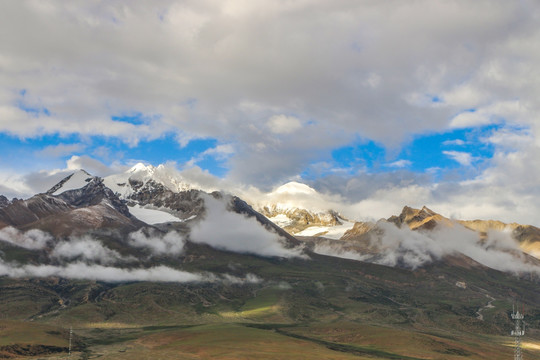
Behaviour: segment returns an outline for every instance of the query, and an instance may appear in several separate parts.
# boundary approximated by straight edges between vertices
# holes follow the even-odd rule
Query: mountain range
[[[211,342],[234,329],[258,336],[255,343],[271,337],[284,346],[295,340],[307,353],[315,349],[329,358],[403,358],[412,359],[505,358],[511,351],[500,337],[512,328],[509,312],[515,300],[526,307],[529,337],[540,340],[540,295],[538,291],[540,232],[535,226],[503,223],[495,220],[464,221],[447,218],[425,207],[419,210],[405,206],[400,214],[373,222],[353,221],[330,209],[311,208],[309,199],[320,196],[312,187],[294,182],[286,184],[261,198],[245,200],[223,192],[210,192],[190,184],[164,166],[155,167],[138,164],[125,172],[100,178],[79,169],[48,190],[24,200],[0,197],[0,300],[5,328],[41,323],[45,330],[33,343],[0,344],[0,358],[67,351],[63,342],[66,324],[76,326],[78,352],[119,359],[117,344],[127,344],[121,355],[131,359],[155,345],[142,346],[159,334],[167,339],[156,351],[165,351],[176,342],[185,343],[185,337],[201,336],[209,342],[208,351],[218,354],[223,345]],[[398,347],[363,334],[369,329],[420,345],[413,347]],[[187,347],[186,357],[199,355],[200,347]],[[239,347],[245,346],[244,339],[234,339]],[[532,347],[528,355],[537,356]],[[44,336],[56,331],[59,336]]]

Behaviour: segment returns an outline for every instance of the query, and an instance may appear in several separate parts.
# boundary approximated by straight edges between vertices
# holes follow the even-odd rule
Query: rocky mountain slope
[[[496,269],[526,276],[525,274],[540,274],[540,261],[534,251],[540,243],[536,227],[490,221],[462,221],[449,219],[426,207],[415,209],[405,206],[400,214],[375,222],[357,222],[339,239],[330,239],[323,236],[299,237],[314,252],[327,255],[413,269],[435,263],[454,261],[459,257],[461,262],[476,263]]]
[[[26,200],[15,199],[0,208],[0,228],[10,226],[23,230],[34,229],[40,229],[56,236],[64,236],[84,233],[91,230],[106,229],[116,229],[126,231],[135,231],[144,224],[131,215],[125,204],[108,188],[104,185],[102,179],[92,176],[82,170],[67,177],[44,194],[38,194]]]
[[[328,238],[330,230],[344,225],[343,219],[301,217],[300,221],[331,229],[305,237],[293,237],[240,198],[222,193],[210,193],[155,177],[154,169],[138,167],[126,173],[103,179],[79,170],[46,192],[24,200],[0,199],[0,302],[3,318],[24,324],[44,324],[61,328],[52,339],[46,336],[32,347],[24,345],[0,348],[8,356],[19,356],[20,349],[42,350],[63,352],[67,345],[57,344],[67,324],[75,326],[77,350],[96,357],[136,359],[144,351],[159,353],[162,358],[176,358],[179,345],[188,356],[203,348],[211,353],[217,344],[235,347],[223,339],[240,332],[253,347],[275,339],[275,349],[290,341],[308,351],[315,346],[318,355],[377,358],[502,359],[512,354],[501,337],[513,326],[507,313],[516,299],[525,305],[528,324],[527,334],[536,342],[540,339],[539,274],[539,264],[522,252],[514,237],[523,234],[523,243],[534,238],[534,227],[496,228],[488,223],[461,223],[442,216],[429,209],[404,208],[401,214],[373,223],[354,223],[337,238]],[[398,347],[362,334],[380,334],[401,341]],[[208,336],[199,346],[183,343],[197,334]],[[269,349],[249,348],[265,355]],[[314,195],[304,188],[306,197]],[[536,354],[527,349],[530,359]]]

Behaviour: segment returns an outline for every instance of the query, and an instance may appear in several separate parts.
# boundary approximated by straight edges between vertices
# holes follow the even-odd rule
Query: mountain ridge
[[[0,215],[24,208],[32,215],[23,225],[5,226],[0,230],[0,303],[6,318],[26,324],[74,325],[74,331],[82,335],[76,345],[94,357],[136,359],[149,341],[162,335],[165,340],[147,350],[154,356],[177,358],[180,348],[197,333],[211,337],[200,345],[189,344],[189,349],[214,349],[217,339],[229,349],[246,345],[231,344],[226,336],[240,332],[252,347],[280,337],[277,348],[287,339],[294,341],[294,346],[307,341],[309,348],[323,344],[330,357],[336,354],[377,358],[485,358],[488,347],[490,359],[504,359],[512,352],[500,341],[500,335],[513,327],[507,311],[517,297],[527,305],[528,337],[540,339],[540,307],[538,264],[525,262],[507,237],[488,231],[484,236],[427,208],[415,209],[406,206],[401,214],[371,223],[356,222],[339,240],[321,236],[295,237],[270,221],[247,202],[234,195],[192,189],[177,193],[147,178],[143,184],[133,181],[124,197],[108,188],[101,178],[92,178],[77,189],[65,182],[50,194],[38,194],[26,200],[13,200],[0,209]],[[193,217],[151,225],[123,215],[122,211],[132,212],[136,205]],[[379,341],[374,348],[370,335],[390,336],[415,345],[403,348]],[[493,262],[486,262],[482,255],[496,256]],[[92,219],[103,219],[104,223],[92,223]],[[514,267],[497,268],[502,263]]]

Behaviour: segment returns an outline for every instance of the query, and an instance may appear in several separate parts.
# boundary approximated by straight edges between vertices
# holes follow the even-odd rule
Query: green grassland
[[[75,334],[73,358],[126,359],[448,359],[512,359],[510,311],[515,298],[524,304],[528,332],[524,339],[526,359],[540,359],[540,298],[537,280],[520,278],[482,267],[469,267],[441,262],[414,271],[316,255],[308,259],[271,259],[220,251],[208,247],[191,245],[189,261],[154,260],[194,272],[227,273],[241,277],[248,273],[255,274],[264,281],[249,284],[203,283],[108,283],[59,279],[18,279],[0,278],[0,350],[0,358],[51,359],[66,358],[69,326],[73,326]],[[18,348],[31,345],[31,351],[25,353]],[[456,286],[457,281],[467,284],[465,288]],[[485,307],[493,297],[492,307]],[[482,309],[483,320],[476,313]]]

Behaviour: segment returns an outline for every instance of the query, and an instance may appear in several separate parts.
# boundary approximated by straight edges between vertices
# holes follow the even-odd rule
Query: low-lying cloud
[[[0,241],[8,242],[13,245],[21,247],[32,250],[43,249],[53,238],[51,235],[40,230],[34,229],[24,232],[12,227],[6,227],[0,230]]]
[[[257,284],[263,282],[261,278],[249,272],[243,276],[238,276],[225,273],[217,274],[207,272],[201,273],[193,273],[162,265],[149,267],[142,265],[143,259],[138,259],[133,256],[126,256],[108,247],[100,241],[89,236],[73,237],[57,241],[49,234],[39,230],[31,230],[24,232],[12,227],[8,227],[0,230],[0,240],[19,247],[35,251],[41,250],[48,255],[50,262],[46,264],[23,264],[5,261],[0,254],[0,276],[6,276],[14,278],[28,278],[59,277],[73,279],[113,282],[144,281],[169,282],[199,282],[222,283],[228,285],[236,285]],[[159,234],[151,230],[146,234],[142,231],[135,232],[128,235],[128,244],[133,247],[149,249],[152,255],[178,255],[182,253],[185,243],[184,237],[178,233],[173,231],[165,234]],[[126,262],[131,266],[126,268]]]
[[[158,235],[153,230],[148,233],[142,230],[129,234],[129,238],[128,245],[135,247],[149,249],[153,255],[162,255],[167,254],[174,255],[178,255],[183,252],[185,243],[185,238],[177,232],[173,231],[163,234]]]
[[[73,260],[74,259],[80,259],[89,262],[94,262],[102,264],[110,264],[119,261],[129,260],[129,258],[124,258],[120,253],[105,246],[99,241],[93,239],[87,236],[75,239],[61,241],[57,243],[50,254],[53,258]],[[135,260],[135,258],[131,258],[131,260]]]
[[[227,197],[218,200],[210,196],[204,196],[206,208],[206,214],[204,219],[192,228],[190,240],[197,243],[204,243],[219,249],[242,253],[247,253],[264,256],[273,256],[289,258],[294,257],[302,257],[302,250],[297,248],[291,249],[285,248],[279,235],[267,229],[254,218],[249,218],[244,215],[227,210],[227,202],[231,197]]]
[[[349,240],[341,246],[336,240],[330,244],[322,243],[314,247],[314,251],[321,254],[376,263],[393,267],[398,266],[414,269],[441,259],[446,256],[462,254],[485,266],[498,270],[512,273],[531,272],[540,273],[540,266],[533,261],[524,254],[509,230],[497,231],[489,231],[485,239],[481,239],[479,234],[456,223],[451,226],[444,226],[440,225],[431,231],[413,231],[406,226],[398,227],[394,224],[384,221],[378,221],[377,228],[381,231],[373,232],[369,240],[361,245],[370,249],[365,251],[358,250],[351,246],[355,240]]]
[[[68,264],[64,266],[48,265],[15,265],[4,262],[0,259],[0,276],[7,276],[16,278],[35,277],[49,277],[53,276],[74,279],[80,279],[113,282],[140,281],[175,282],[199,282],[212,280],[212,278],[201,274],[197,274],[179,270],[164,266],[159,266],[148,268],[123,268],[99,265],[95,264],[90,265],[83,262],[76,262]]]

